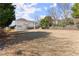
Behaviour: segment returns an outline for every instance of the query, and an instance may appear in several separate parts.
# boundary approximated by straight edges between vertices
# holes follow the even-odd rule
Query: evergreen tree
[[[9,26],[14,19],[15,21],[15,15],[14,12],[15,14],[14,9],[15,9],[13,5],[10,3],[0,3],[0,27],[4,28],[5,27]]]

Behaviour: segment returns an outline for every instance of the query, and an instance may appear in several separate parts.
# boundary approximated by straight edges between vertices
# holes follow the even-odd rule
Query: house
[[[73,18],[74,23],[79,24],[79,18],[75,18],[74,20]]]
[[[23,18],[19,18],[21,19],[17,19],[16,22],[16,28],[15,26],[17,32],[18,31],[25,31],[26,29],[30,29],[31,28],[32,29],[38,26],[38,25],[35,26],[36,23],[33,21],[27,20]]]
[[[16,25],[15,22],[15,20],[13,20],[11,24],[10,23],[9,28],[14,29]]]

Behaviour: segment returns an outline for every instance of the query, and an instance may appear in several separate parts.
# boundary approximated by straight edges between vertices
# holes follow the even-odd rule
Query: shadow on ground
[[[7,38],[5,39],[8,39],[5,43],[1,44],[0,47],[2,50],[7,44],[7,46],[10,45],[21,43],[25,41],[28,41],[36,39],[43,38],[47,37],[50,33],[46,32],[15,32],[8,34],[11,35]]]

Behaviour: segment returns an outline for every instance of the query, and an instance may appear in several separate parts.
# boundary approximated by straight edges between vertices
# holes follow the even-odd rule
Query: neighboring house
[[[53,20],[53,24],[57,24],[56,25],[62,20]]]
[[[12,22],[9,26],[9,28],[14,29],[16,25],[15,22],[15,20],[13,21]]]
[[[16,21],[16,28],[15,26],[17,32],[18,31],[24,31],[29,28],[34,28],[35,24],[35,22],[29,20],[23,19],[25,18],[21,18],[17,20]],[[37,25],[36,24],[36,26],[37,26]]]
[[[79,18],[75,18],[74,20],[73,18],[74,23],[79,24]]]

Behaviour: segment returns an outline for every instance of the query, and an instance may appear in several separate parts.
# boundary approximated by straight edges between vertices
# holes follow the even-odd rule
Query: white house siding
[[[31,21],[21,18],[21,19],[16,20],[16,28],[15,26],[16,31],[26,31],[28,29],[33,29],[34,27],[34,23],[35,22]],[[39,26],[38,25],[37,22],[35,27]]]
[[[20,19],[16,20],[16,31],[25,31],[27,28],[26,24],[27,24],[25,19]]]
[[[18,25],[20,24],[16,25],[16,31],[21,31],[25,29],[26,28],[22,25]]]
[[[25,31],[27,28],[27,26],[23,25],[17,25],[16,27],[16,31]]]
[[[33,22],[25,19],[18,19],[20,20],[16,20],[16,31],[24,31],[28,29],[26,28],[33,28]]]

